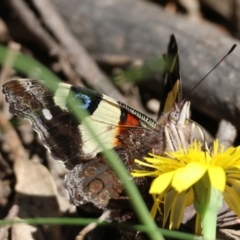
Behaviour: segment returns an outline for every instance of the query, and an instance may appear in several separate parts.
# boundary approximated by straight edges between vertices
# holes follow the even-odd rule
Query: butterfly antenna
[[[183,102],[187,101],[185,100],[188,99],[191,94],[201,83],[213,70],[217,68],[220,63],[230,54],[233,52],[237,45],[238,44],[233,44],[233,45],[226,55],[209,71],[195,86],[191,89],[188,95],[184,100]]]

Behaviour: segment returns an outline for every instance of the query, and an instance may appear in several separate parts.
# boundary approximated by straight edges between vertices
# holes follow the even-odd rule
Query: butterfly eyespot
[[[100,180],[98,179],[93,180],[89,185],[89,188],[91,192],[96,193],[97,193],[101,192],[104,187],[104,183]]]
[[[180,116],[180,112],[176,110],[171,112],[170,112],[169,116],[169,120],[175,123],[177,123],[179,120]]]

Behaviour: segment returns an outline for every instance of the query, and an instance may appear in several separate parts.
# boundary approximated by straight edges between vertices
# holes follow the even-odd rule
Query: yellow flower
[[[195,142],[187,149],[181,149],[175,152],[171,152],[165,153],[165,156],[159,156],[149,153],[150,157],[145,157],[145,162],[137,160],[135,160],[138,164],[146,167],[150,170],[136,170],[131,173],[133,177],[141,177],[150,176],[155,178],[152,183],[149,191],[153,196],[154,200],[154,204],[151,213],[154,218],[158,210],[161,211],[159,205],[163,204],[163,224],[165,224],[170,215],[170,228],[178,228],[182,220],[183,214],[185,207],[193,203],[196,210],[200,214],[202,219],[205,215],[207,205],[213,207],[218,211],[221,206],[222,196],[227,203],[238,216],[240,216],[240,208],[237,207],[240,201],[240,147],[231,147],[226,150],[215,140],[212,152],[202,150],[200,143]]]

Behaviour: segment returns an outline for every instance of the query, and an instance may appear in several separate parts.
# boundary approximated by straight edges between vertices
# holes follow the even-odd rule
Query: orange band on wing
[[[121,136],[121,134],[123,138],[127,137],[128,133],[129,135],[130,133],[126,132],[131,130],[129,129],[134,128],[140,126],[140,122],[138,118],[133,115],[126,112],[122,111],[122,114],[120,120],[118,124],[118,128],[116,132],[116,136]],[[122,144],[118,137],[116,137],[115,146]]]
[[[134,116],[130,114],[127,114],[125,120],[120,122],[119,124],[120,126],[123,125],[131,127],[132,126],[139,126],[140,124],[139,118],[138,120],[135,116]]]

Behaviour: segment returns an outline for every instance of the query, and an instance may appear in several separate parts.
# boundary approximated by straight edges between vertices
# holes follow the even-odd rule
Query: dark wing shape
[[[91,125],[96,133],[102,140],[108,148],[115,148],[122,144],[120,136],[130,136],[134,131],[154,129],[156,125],[155,121],[125,104],[120,103],[109,97],[90,90],[86,88],[78,87],[63,83],[56,84],[56,89],[53,93],[49,89],[42,81],[27,79],[17,79],[4,84],[3,89],[6,99],[10,104],[10,112],[16,115],[19,115],[30,120],[33,126],[34,130],[36,130],[44,144],[51,153],[54,158],[63,161],[70,170],[76,165],[89,159],[93,159],[96,155],[102,151],[96,142],[88,132],[83,121],[88,121]],[[88,110],[89,116],[80,123],[76,120],[71,111],[69,105],[69,101],[73,103],[77,108]],[[70,90],[73,94],[73,97],[70,97]]]
[[[164,56],[165,60],[165,70],[163,85],[163,89],[162,94],[160,99],[160,103],[161,103],[158,115],[158,119],[160,118],[162,114],[169,111],[173,108],[175,103],[179,103],[181,101],[182,95],[182,85],[180,75],[179,59],[177,42],[174,35],[171,35],[170,40],[168,47],[168,51],[166,56]]]

